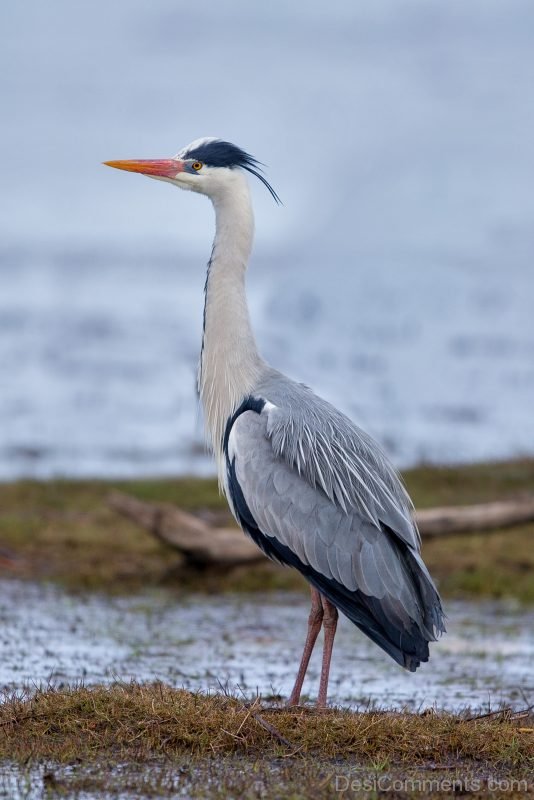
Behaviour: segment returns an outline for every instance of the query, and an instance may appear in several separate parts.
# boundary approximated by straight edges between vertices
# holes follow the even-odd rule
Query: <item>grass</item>
[[[357,713],[336,709],[320,712],[310,709],[263,709],[257,703],[248,707],[234,697],[185,692],[162,685],[117,684],[109,687],[48,689],[30,695],[8,698],[0,707],[0,758],[19,764],[47,763],[49,788],[107,791],[116,784],[117,791],[126,791],[130,784],[137,797],[143,787],[144,796],[169,796],[171,789],[200,797],[363,797],[362,792],[338,794],[347,777],[352,781],[402,781],[477,780],[480,784],[481,792],[471,791],[471,797],[486,796],[489,781],[515,781],[520,792],[507,791],[507,797],[524,796],[534,768],[534,717],[515,718],[508,713],[477,719],[440,713],[420,714],[368,711]],[[413,796],[409,790],[390,797]],[[424,796],[440,796],[428,790]]]
[[[296,573],[269,564],[217,574],[182,570],[179,556],[159,544],[134,524],[112,512],[105,501],[111,489],[119,489],[144,500],[172,502],[184,509],[205,513],[225,524],[231,523],[225,500],[219,495],[215,480],[180,478],[174,479],[119,481],[23,481],[0,485],[0,545],[14,554],[18,566],[7,574],[36,579],[50,579],[72,589],[94,589],[118,592],[130,592],[150,584],[211,591],[277,588],[300,588],[304,585]],[[513,529],[485,534],[451,536],[423,543],[424,556],[443,593],[450,597],[512,597],[524,602],[534,603],[534,523]],[[422,467],[405,472],[406,483],[418,507],[467,504],[517,496],[534,490],[534,460],[451,467]]]
[[[239,698],[188,692],[163,685],[116,684],[108,687],[45,689],[5,697],[0,706],[0,796],[17,797],[94,796],[225,798],[373,798],[383,793],[392,798],[452,796],[451,785],[474,798],[493,795],[519,799],[534,791],[534,719],[532,714],[518,719],[507,713],[474,720],[465,715],[430,713],[296,709],[248,707]],[[131,592],[151,584],[208,591],[303,587],[298,575],[270,564],[219,574],[182,571],[179,556],[109,509],[105,500],[114,488],[146,500],[170,502],[227,524],[230,516],[213,480],[167,480],[22,482],[0,485],[0,547],[11,552],[15,563],[5,573],[29,579],[52,580],[70,588]],[[487,534],[446,537],[424,543],[424,557],[446,596],[511,597],[534,603],[534,524],[519,528]],[[447,468],[423,467],[405,473],[406,483],[418,507],[479,502],[522,495],[534,488],[534,460]]]

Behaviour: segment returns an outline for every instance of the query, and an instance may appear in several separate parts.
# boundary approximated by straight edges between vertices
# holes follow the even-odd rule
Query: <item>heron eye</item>
[[[199,171],[202,167],[203,166],[202,162],[196,161],[191,165],[192,167],[195,171]]]

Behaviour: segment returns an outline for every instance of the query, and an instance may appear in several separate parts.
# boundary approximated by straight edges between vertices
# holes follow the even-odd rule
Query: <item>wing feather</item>
[[[271,397],[263,412],[267,418],[266,433],[271,442],[274,453],[305,478],[312,487],[320,488],[329,499],[346,513],[357,512],[377,527],[384,525],[411,547],[420,550],[420,537],[412,517],[412,504],[400,478],[377,443],[347,417],[305,387],[280,376],[278,380],[266,381],[264,397]]]

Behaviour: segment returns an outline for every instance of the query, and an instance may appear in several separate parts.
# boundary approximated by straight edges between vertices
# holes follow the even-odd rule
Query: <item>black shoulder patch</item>
[[[232,427],[239,416],[246,411],[250,410],[259,414],[263,410],[266,401],[262,398],[255,397],[251,395],[245,399],[234,413],[228,420],[225,429],[223,441],[223,450],[227,459],[228,459],[228,443],[231,430]]]

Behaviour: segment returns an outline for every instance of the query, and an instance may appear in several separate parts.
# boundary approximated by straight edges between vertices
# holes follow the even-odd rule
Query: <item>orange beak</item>
[[[149,176],[158,177],[173,178],[178,174],[184,171],[184,162],[177,159],[164,159],[152,160],[144,159],[142,160],[120,160],[104,162],[105,165],[122,170],[139,173]]]

